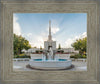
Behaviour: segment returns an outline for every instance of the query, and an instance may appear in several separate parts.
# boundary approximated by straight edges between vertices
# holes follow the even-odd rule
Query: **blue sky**
[[[27,39],[33,47],[38,47],[42,46],[43,48],[44,44],[44,40],[45,42],[48,38],[48,32],[49,24],[49,20],[51,20],[51,27],[52,33],[52,37],[54,41],[57,41],[57,47],[59,43],[60,45],[61,43],[61,47],[65,47],[66,48],[71,47],[71,44],[77,39],[81,38],[86,37],[87,33],[86,34],[87,30],[87,14],[85,13],[15,13],[13,17],[14,17],[13,20],[13,32],[18,35],[21,35]]]

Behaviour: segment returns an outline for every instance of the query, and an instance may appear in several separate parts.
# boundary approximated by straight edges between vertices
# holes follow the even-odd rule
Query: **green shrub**
[[[83,55],[83,58],[87,58],[86,55]]]
[[[43,51],[40,51],[41,54]]]
[[[60,51],[56,51],[59,53],[60,53]]]
[[[62,51],[61,49],[61,53],[64,53],[63,49]]]
[[[81,54],[76,54],[77,58],[83,58]]]
[[[19,56],[25,56],[25,54],[19,54]]]
[[[76,58],[74,59],[81,58],[86,58],[86,55],[76,54],[75,55],[71,55],[70,58]]]
[[[38,49],[37,51],[36,49],[36,53],[39,53]]]
[[[70,58],[75,58],[75,56],[73,55],[71,55]]]
[[[16,58],[32,58],[29,56],[25,55],[21,56],[17,55],[13,57]]]

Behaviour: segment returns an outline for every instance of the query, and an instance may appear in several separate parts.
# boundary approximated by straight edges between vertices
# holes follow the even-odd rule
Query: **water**
[[[67,61],[67,59],[59,59],[57,60],[50,60],[53,61]],[[33,59],[33,61],[45,61],[42,59]],[[44,60],[47,61],[51,61],[49,60]]]

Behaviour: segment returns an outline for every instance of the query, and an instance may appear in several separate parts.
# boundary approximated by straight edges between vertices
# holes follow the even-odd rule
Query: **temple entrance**
[[[48,46],[48,51],[51,47],[52,49],[52,46]]]

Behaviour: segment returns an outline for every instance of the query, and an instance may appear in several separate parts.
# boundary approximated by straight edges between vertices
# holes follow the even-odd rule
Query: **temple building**
[[[49,31],[48,40],[46,41],[44,41],[44,50],[48,50],[51,46],[52,48],[52,50],[56,50],[56,41],[54,41],[52,40],[51,29],[51,21],[49,21]]]
[[[52,40],[51,29],[52,31],[51,25],[51,21],[49,21],[49,31],[48,40],[46,41],[44,41],[44,48],[43,49],[37,48],[31,48],[27,50],[24,50],[23,48],[22,52],[24,52],[30,55],[30,53],[33,57],[38,55],[38,58],[40,56],[41,58],[41,52],[42,52],[46,50],[50,50],[49,49],[51,46],[52,50],[56,52],[56,53],[60,51],[62,51],[64,52],[59,54],[61,55],[58,57],[62,56],[61,57],[63,56],[69,58],[70,58],[70,55],[79,53],[79,51],[78,51],[73,48],[61,48],[60,50],[57,48],[56,47],[56,41],[54,41]],[[32,53],[33,53],[33,54],[32,55]],[[39,55],[39,53],[40,53],[40,54]]]

